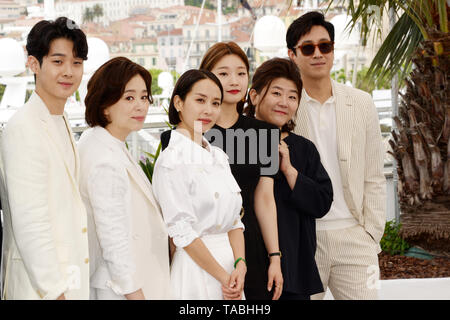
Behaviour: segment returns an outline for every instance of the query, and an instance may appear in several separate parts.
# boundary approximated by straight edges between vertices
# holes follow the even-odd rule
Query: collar
[[[210,144],[204,136],[202,136],[202,143],[204,147],[201,146],[196,143],[186,136],[176,130],[173,130],[169,144],[169,146],[177,145],[175,146],[184,148],[187,147],[192,148],[192,146],[198,151],[197,149],[208,152],[211,151],[211,146]]]
[[[333,81],[331,81],[332,91],[332,96],[327,99],[323,104],[327,104],[334,103],[335,101],[335,85]],[[304,88],[302,90],[302,98],[305,98],[306,102],[314,102],[319,104],[321,103],[317,100],[309,96]]]
[[[125,142],[122,141],[113,136],[108,130],[100,126],[95,126],[94,128],[88,129],[105,143],[109,145],[112,145],[117,146],[121,148],[126,148]]]
[[[176,162],[179,163],[191,164],[208,165],[212,165],[224,162],[220,156],[221,150],[212,146],[204,137],[202,137],[203,143],[206,147],[205,148],[192,141],[192,140],[176,130],[172,130],[171,137],[167,149],[171,150],[176,152]],[[225,158],[225,162],[228,163],[226,160]]]

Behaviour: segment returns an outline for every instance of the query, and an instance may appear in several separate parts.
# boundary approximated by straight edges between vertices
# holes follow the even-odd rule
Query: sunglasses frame
[[[317,47],[318,47],[320,52],[323,54],[327,54],[333,51],[335,42],[330,40],[331,41],[320,41],[317,43],[306,43],[296,46],[298,47],[293,47],[296,49],[300,49],[300,52],[305,56],[309,56],[313,55]],[[331,44],[331,50],[328,52],[323,52],[320,47],[321,44]],[[306,46],[314,46],[314,49],[311,54],[305,54],[303,51],[303,47],[305,47]]]

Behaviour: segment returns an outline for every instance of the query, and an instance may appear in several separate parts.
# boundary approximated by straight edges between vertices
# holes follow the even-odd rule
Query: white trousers
[[[317,230],[317,248],[315,257],[325,292],[311,296],[311,300],[321,300],[325,295],[327,288],[329,288],[335,300],[374,300],[378,299],[378,290],[380,285],[379,281],[380,275],[377,252],[379,247],[372,238],[360,224],[348,228],[333,230]]]

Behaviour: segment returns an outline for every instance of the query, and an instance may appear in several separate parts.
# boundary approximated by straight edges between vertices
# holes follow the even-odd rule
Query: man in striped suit
[[[334,195],[334,200],[330,210],[324,217],[316,221],[317,237],[316,260],[325,290],[329,288],[335,299],[378,299],[379,275],[378,254],[381,250],[379,243],[384,231],[385,221],[386,183],[383,171],[383,159],[384,153],[377,111],[369,93],[334,82],[330,76],[334,55],[334,27],[318,12],[309,12],[296,19],[288,29],[286,37],[289,57],[300,68],[303,84],[303,88],[300,105],[296,119],[297,126],[295,132],[313,141],[318,149],[323,164],[332,180]],[[325,293],[311,297],[313,299],[322,299]]]

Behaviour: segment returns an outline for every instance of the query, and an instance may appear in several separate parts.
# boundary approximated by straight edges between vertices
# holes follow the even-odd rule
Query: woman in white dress
[[[244,239],[243,233],[244,227],[239,217],[242,205],[241,191],[231,172],[226,154],[219,148],[210,145],[202,135],[213,126],[218,118],[223,97],[223,89],[217,77],[209,71],[201,70],[189,70],[180,77],[174,89],[169,108],[169,121],[178,128],[173,131],[168,147],[161,153],[156,163],[153,176],[153,189],[160,206],[171,237],[176,248],[171,265],[171,286],[175,299],[205,300],[242,299],[246,269]]]
[[[129,133],[142,129],[151,99],[151,76],[147,70],[125,58],[119,57],[107,62],[95,72],[88,84],[88,92],[85,100],[86,108],[86,122],[92,127],[83,133],[78,144],[80,159],[80,191],[88,213],[88,222],[90,261],[90,275],[91,299],[107,300],[140,299],[170,299],[170,275],[168,233],[156,200],[154,199],[151,185],[143,171],[128,152],[125,141]]]

